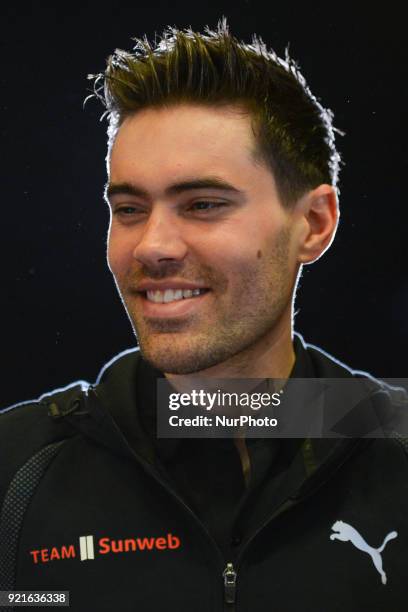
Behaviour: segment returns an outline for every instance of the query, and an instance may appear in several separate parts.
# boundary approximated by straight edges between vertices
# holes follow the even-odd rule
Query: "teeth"
[[[182,299],[182,290],[176,290],[174,291],[170,289],[166,290],[165,289],[163,300],[164,303],[167,303],[173,301]]]
[[[191,290],[172,289],[168,289],[164,291],[157,290],[153,291],[147,291],[146,294],[147,299],[156,303],[168,303],[173,301],[180,300],[185,298],[189,298],[200,295],[204,290],[197,289]]]

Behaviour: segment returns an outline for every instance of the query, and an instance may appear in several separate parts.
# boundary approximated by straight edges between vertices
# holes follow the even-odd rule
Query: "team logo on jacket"
[[[394,530],[386,535],[382,544],[380,547],[376,548],[371,547],[363,538],[354,527],[338,519],[333,525],[331,529],[335,532],[330,535],[330,540],[339,540],[345,542],[349,541],[358,549],[370,555],[374,565],[381,577],[382,584],[387,584],[387,578],[382,566],[382,559],[381,554],[389,541],[398,537],[398,533]]]
[[[142,552],[173,550],[178,549],[181,545],[180,538],[168,532],[165,536],[155,537],[141,537],[121,539],[113,539],[106,537],[97,538],[93,535],[80,536],[77,542],[65,545],[48,548],[44,548],[28,551],[34,564],[51,562],[56,560],[60,560],[78,558],[83,561],[95,560],[96,556],[103,556],[111,554],[144,553]]]

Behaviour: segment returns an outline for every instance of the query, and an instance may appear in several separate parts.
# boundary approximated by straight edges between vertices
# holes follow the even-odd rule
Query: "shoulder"
[[[62,389],[58,389],[43,395],[38,399],[14,405],[0,411],[0,499],[2,495],[2,489],[8,484],[15,473],[31,458],[44,449],[70,437],[75,433],[66,425],[62,428],[58,428],[49,416],[50,405],[57,399],[65,405],[69,405],[70,401],[81,392],[84,387],[83,381],[79,381]]]
[[[32,457],[45,448],[63,441],[80,434],[70,424],[68,419],[63,419],[56,422],[56,418],[50,418],[55,407],[63,413],[69,411],[75,402],[89,390],[93,385],[83,380],[78,380],[64,387],[53,390],[43,394],[39,398],[10,406],[0,411],[0,498],[2,488],[9,482],[14,473]],[[119,381],[130,375],[130,369],[135,367],[138,357],[138,350],[129,350],[121,353],[109,361],[102,369],[95,384],[112,378],[119,385]]]
[[[0,436],[6,427],[23,425],[25,423],[32,425],[40,418],[47,414],[50,405],[54,402],[66,406],[80,393],[86,392],[90,387],[98,385],[114,377],[122,378],[133,370],[139,359],[140,353],[138,348],[125,350],[116,355],[103,366],[94,384],[83,380],[77,380],[62,387],[51,390],[44,393],[38,398],[14,404],[4,408],[0,408]]]
[[[354,369],[322,348],[306,341],[302,335],[296,332],[294,335],[294,342],[296,353],[307,354],[308,358],[311,360],[315,376],[321,378],[339,378],[360,377],[375,380],[373,376],[367,372]]]
[[[374,376],[366,371],[354,369],[320,347],[305,341],[299,333],[295,333],[295,343],[299,350],[305,352],[312,363],[315,378],[336,378],[340,379],[344,378],[353,379],[360,384],[364,386],[370,391],[383,391],[388,393],[391,400],[398,405],[406,404],[408,408],[408,394],[406,389],[402,387],[392,385]]]
[[[117,378],[120,379],[124,379],[132,376],[137,366],[141,360],[141,355],[139,347],[136,348],[126,349],[117,354],[104,365],[100,371],[95,384],[98,385]]]
[[[350,436],[350,431],[359,431],[357,437],[370,438],[376,449],[383,448],[389,453],[391,446],[408,457],[408,393],[405,386],[395,386],[373,376],[366,371],[356,370],[345,364],[321,348],[305,342],[301,335],[296,334],[297,349],[306,354],[312,365],[313,376],[320,379],[326,379],[328,385],[324,388],[330,389],[332,382],[335,392],[330,396],[334,404],[340,404],[337,416],[342,419],[336,422],[334,430],[341,434],[345,432]]]

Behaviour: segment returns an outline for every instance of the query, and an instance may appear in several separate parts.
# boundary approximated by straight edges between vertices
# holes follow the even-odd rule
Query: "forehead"
[[[234,106],[211,107],[195,105],[182,104],[163,108],[149,108],[132,115],[123,122],[116,135],[112,148],[109,163],[111,179],[115,181],[129,180],[133,174],[143,175],[148,179],[151,175],[160,176],[176,175],[206,173],[218,175],[222,173],[244,177],[251,174],[259,165],[253,156],[256,146],[252,128],[251,117],[244,110]]]

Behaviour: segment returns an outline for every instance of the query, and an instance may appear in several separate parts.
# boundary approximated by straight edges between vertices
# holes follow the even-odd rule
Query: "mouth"
[[[141,291],[137,292],[140,297],[143,315],[148,319],[180,319],[196,314],[207,300],[212,290],[205,288],[187,290],[183,289],[166,289],[162,291],[158,290]]]
[[[208,292],[210,290],[205,288],[198,289],[190,289],[186,290],[178,289],[167,289],[163,291],[157,290],[144,291],[140,292],[142,296],[148,301],[158,304],[166,304],[171,303],[177,301],[185,300],[194,299]]]

